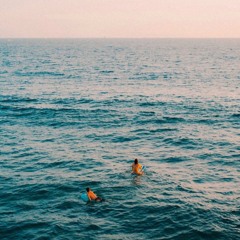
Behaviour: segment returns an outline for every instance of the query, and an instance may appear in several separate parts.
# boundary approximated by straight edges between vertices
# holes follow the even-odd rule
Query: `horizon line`
[[[0,39],[240,39],[240,37],[0,37]]]

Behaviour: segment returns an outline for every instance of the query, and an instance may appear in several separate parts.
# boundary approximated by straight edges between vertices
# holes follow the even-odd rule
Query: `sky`
[[[0,38],[240,38],[240,0],[0,0]]]

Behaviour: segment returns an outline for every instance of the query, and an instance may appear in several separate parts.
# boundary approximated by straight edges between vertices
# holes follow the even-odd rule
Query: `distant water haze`
[[[18,0],[14,1],[0,0],[0,38],[91,38],[161,38],[240,38],[240,0],[132,0],[33,0]]]

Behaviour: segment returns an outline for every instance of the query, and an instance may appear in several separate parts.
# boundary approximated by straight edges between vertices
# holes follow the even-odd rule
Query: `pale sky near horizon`
[[[182,38],[240,38],[240,0],[0,0],[0,38],[96,38]]]

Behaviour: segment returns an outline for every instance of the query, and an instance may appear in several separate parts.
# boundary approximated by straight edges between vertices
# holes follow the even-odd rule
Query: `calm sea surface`
[[[240,39],[230,40],[119,40],[115,39],[83,40],[0,40],[0,240],[28,239],[35,240],[52,239],[56,240],[69,239],[124,239],[191,240],[210,239],[235,240],[240,239]],[[87,187],[92,188],[97,195],[107,200],[101,203],[84,203],[80,197]],[[145,176],[132,176],[130,167],[136,157],[147,169]]]

